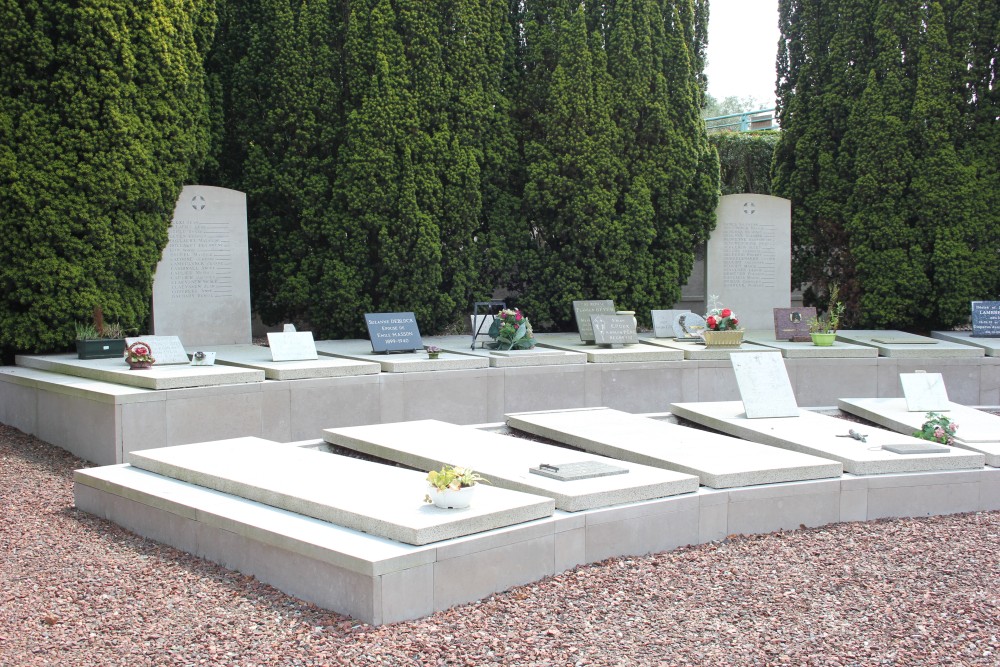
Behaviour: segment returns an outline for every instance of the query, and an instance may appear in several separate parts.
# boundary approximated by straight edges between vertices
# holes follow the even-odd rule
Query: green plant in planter
[[[77,352],[80,359],[114,358],[123,354],[125,347],[126,328],[120,322],[110,323],[105,323],[101,306],[95,306],[91,323],[76,323],[75,327]]]
[[[839,286],[835,283],[831,285],[829,306],[827,312],[822,316],[818,316],[811,319],[808,323],[810,333],[817,334],[835,334],[840,326],[840,321],[845,311],[845,305],[839,299]]]
[[[463,488],[473,486],[478,483],[491,483],[470,468],[445,465],[440,471],[432,470],[427,475],[427,482],[439,492],[447,490],[457,491]],[[432,504],[433,500],[428,493],[425,497],[424,501]]]

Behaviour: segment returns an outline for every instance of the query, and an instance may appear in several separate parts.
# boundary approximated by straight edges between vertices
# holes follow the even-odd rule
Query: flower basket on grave
[[[742,344],[744,332],[742,330],[728,331],[721,331],[705,330],[702,335],[705,342],[706,348],[734,347],[738,347]]]
[[[124,354],[126,363],[128,364],[131,370],[135,370],[150,369],[155,362],[155,358],[151,354],[151,350],[148,344],[142,341],[136,341],[127,347]]]
[[[706,328],[701,334],[707,348],[732,347],[739,347],[743,340],[743,330],[739,328],[739,318],[731,309],[717,305],[717,297],[711,296],[711,306],[705,317]]]

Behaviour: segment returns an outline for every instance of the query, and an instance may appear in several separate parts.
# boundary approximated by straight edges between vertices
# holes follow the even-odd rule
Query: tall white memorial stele
[[[166,247],[157,268],[153,288],[153,334],[178,336],[185,346],[236,344],[251,344],[251,319],[246,194],[238,191],[210,186],[190,185],[184,187],[177,201]]]
[[[788,199],[758,194],[736,194],[721,197],[717,209],[717,225],[707,242],[706,263],[706,297],[717,295],[721,304],[739,314],[740,324],[746,330],[760,329],[773,330],[773,309],[791,307],[791,203]]]

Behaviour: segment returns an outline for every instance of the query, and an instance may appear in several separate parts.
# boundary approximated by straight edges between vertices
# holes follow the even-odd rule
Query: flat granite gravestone
[[[485,477],[495,486],[554,498],[557,509],[572,512],[660,498],[697,491],[698,477],[637,464],[628,464],[629,474],[562,482],[530,473],[529,469],[543,463],[558,466],[581,459],[580,452],[560,447],[433,420],[422,420],[400,423],[326,429],[323,436],[327,442],[422,470],[438,469],[443,465],[458,465],[471,468]],[[591,457],[600,462],[618,466],[621,462],[601,457]]]
[[[312,332],[269,332],[267,336],[273,362],[292,361],[317,360],[318,356]]]
[[[594,334],[590,316],[593,315],[617,315],[613,300],[580,300],[578,301],[573,301],[573,306],[574,314],[580,338],[583,342],[590,343],[594,343]]]
[[[732,355],[731,359],[747,417],[751,419],[779,417],[799,417],[799,411],[781,354],[777,352],[748,352],[737,355]]]
[[[721,197],[716,212],[717,224],[707,243],[706,260],[706,295],[717,295],[721,304],[738,314],[741,326],[747,329],[767,329],[773,324],[773,307],[791,307],[791,203],[788,199],[756,194],[735,194]]]
[[[603,456],[695,475],[699,477],[701,484],[716,489],[838,477],[843,473],[843,465],[833,460],[766,446],[720,434],[606,408],[586,408],[580,409],[518,413],[505,415],[510,428],[529,433]]]
[[[474,504],[465,510],[441,510],[422,501],[428,487],[423,473],[251,437],[138,451],[127,454],[129,463],[134,467],[169,478],[186,482],[407,544],[421,545],[550,516],[554,510],[552,499],[496,488],[477,488]]]
[[[972,337],[1000,337],[1000,301],[974,301],[971,303],[972,331]]]
[[[590,317],[595,344],[607,347],[620,347],[624,345],[631,345],[639,343],[635,325],[635,320],[632,316],[618,315],[591,315]]]
[[[234,190],[200,185],[188,185],[183,188],[177,202],[169,232],[168,241],[156,270],[153,286],[153,333],[177,335],[189,345],[242,344],[251,342],[251,319],[246,194]]]
[[[807,342],[811,341],[809,322],[818,316],[815,307],[804,307],[800,308],[773,308],[775,339],[796,342]]]
[[[671,338],[676,336],[674,327],[675,322],[680,315],[692,312],[688,310],[675,310],[651,310],[651,315],[654,333],[655,338]]]
[[[901,373],[899,377],[907,405],[908,410],[912,412],[935,412],[948,410],[950,405],[942,373]]]
[[[396,352],[412,352],[423,347],[422,341],[414,314],[410,312],[398,312],[396,313],[366,313],[365,317],[373,352],[379,353]]]
[[[916,454],[939,453],[946,453],[950,451],[948,447],[944,445],[927,443],[928,444],[891,444],[883,445],[883,449],[899,454]]]
[[[157,336],[126,337],[126,346],[130,346],[136,342],[143,342],[148,346],[157,366],[177,364],[189,364],[189,358],[178,336]]]

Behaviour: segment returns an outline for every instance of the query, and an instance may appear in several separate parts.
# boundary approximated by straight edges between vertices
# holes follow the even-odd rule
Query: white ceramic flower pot
[[[432,486],[428,492],[431,497],[435,506],[444,509],[461,509],[469,507],[472,501],[476,486],[463,487],[456,491],[449,489],[441,491]]]

